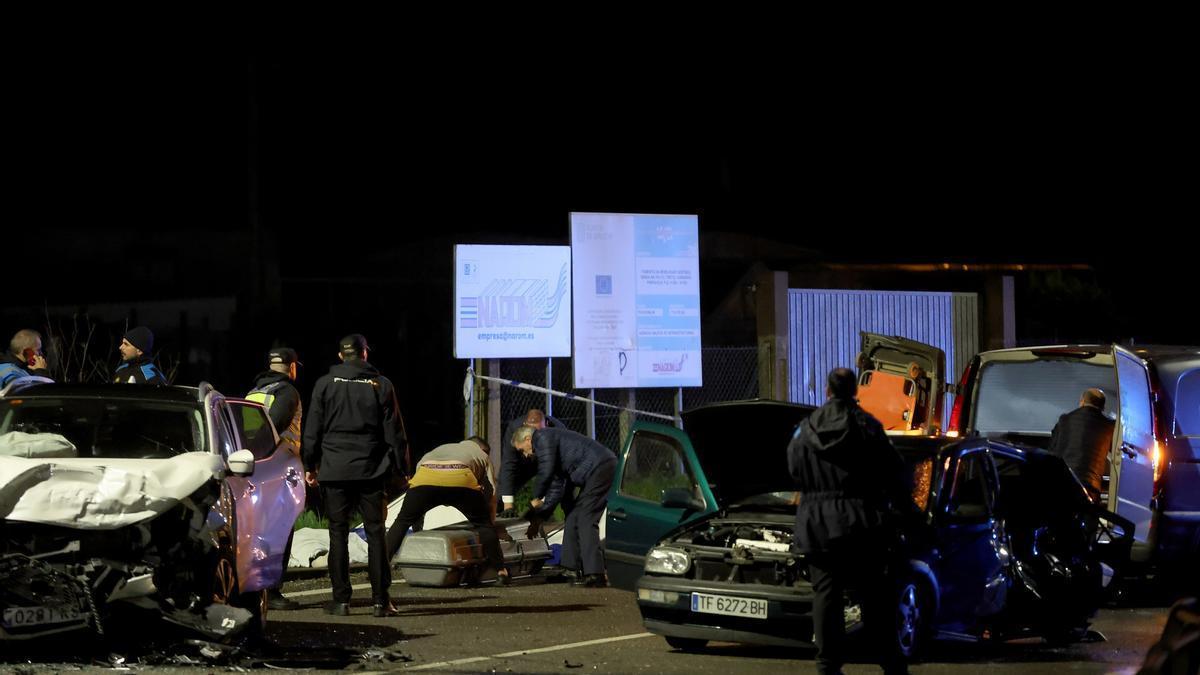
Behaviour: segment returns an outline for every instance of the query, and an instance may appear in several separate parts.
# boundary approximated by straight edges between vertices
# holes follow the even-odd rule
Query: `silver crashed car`
[[[92,631],[98,634],[125,609],[139,608],[218,640],[263,628],[266,608],[265,590],[278,582],[286,562],[282,555],[295,520],[304,507],[305,494],[300,460],[279,446],[279,437],[261,404],[226,398],[205,383],[196,388],[129,385],[56,385],[41,378],[22,378],[0,391],[0,641],[23,640],[72,631]]]

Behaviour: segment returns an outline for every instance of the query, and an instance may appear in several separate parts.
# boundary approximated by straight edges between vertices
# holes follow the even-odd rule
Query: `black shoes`
[[[293,611],[301,609],[301,604],[284,596],[278,589],[270,589],[268,592],[268,609],[274,611]]]
[[[324,604],[323,609],[324,613],[336,616],[350,616],[349,603],[345,603],[333,601],[329,601]]]
[[[596,574],[588,574],[574,582],[573,586],[593,588],[603,588],[609,585],[606,575],[601,572]]]
[[[499,585],[506,586],[511,583],[511,578],[509,573],[507,569],[501,568],[497,573],[497,582]]]
[[[373,616],[379,618],[398,616],[398,610],[390,600],[385,603],[375,603],[373,606]]]

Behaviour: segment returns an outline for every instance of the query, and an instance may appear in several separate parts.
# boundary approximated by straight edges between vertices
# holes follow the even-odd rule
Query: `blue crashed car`
[[[791,551],[795,504],[803,496],[792,490],[784,449],[795,427],[812,409],[768,400],[704,407],[684,414],[686,433],[661,425],[639,424],[622,454],[608,510],[606,549],[614,583],[635,589],[645,627],[679,649],[701,649],[711,640],[789,646],[812,646],[812,592],[803,555]],[[910,524],[897,544],[895,638],[908,656],[918,656],[934,639],[982,640],[1037,636],[1060,640],[1083,638],[1114,567],[1128,557],[1133,524],[1092,504],[1062,460],[1039,450],[977,437],[958,441],[930,436],[896,436],[892,438],[913,469],[915,501],[924,519]],[[638,557],[635,546],[657,525],[661,535]],[[853,590],[848,597],[847,623],[852,630],[859,618]],[[733,466],[754,467],[741,477]],[[649,491],[661,485],[657,503]],[[639,559],[641,574],[629,573]]]

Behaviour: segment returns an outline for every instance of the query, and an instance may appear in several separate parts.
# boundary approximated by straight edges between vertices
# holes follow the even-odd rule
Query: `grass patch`
[[[329,529],[329,522],[327,518],[321,516],[310,510],[304,510],[297,519],[293,529],[297,530],[305,528]]]

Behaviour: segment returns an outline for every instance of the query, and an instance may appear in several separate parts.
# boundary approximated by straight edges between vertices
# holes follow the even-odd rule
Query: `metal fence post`
[[[545,382],[546,389],[553,389],[553,381],[552,376],[553,372],[552,359],[548,357],[546,361]],[[553,416],[553,395],[548,393],[545,396],[545,415],[549,417]]]
[[[678,387],[674,399],[674,406],[675,426],[681,430],[683,427],[681,415],[684,408],[683,401],[683,387]]]
[[[504,424],[502,408],[502,392],[501,385],[497,382],[489,381],[487,389],[487,426],[481,430],[492,449],[491,457],[494,468],[500,466],[501,458],[501,450],[505,444],[505,440],[501,437],[504,431]],[[486,375],[499,378],[501,374],[500,359],[488,359]]]
[[[628,410],[622,410],[619,414],[619,422],[618,445],[616,452],[620,453],[631,433],[632,427],[636,419],[635,414],[628,411],[636,409],[637,405],[637,389],[629,388],[622,390],[622,394],[620,400],[620,405]]]
[[[594,440],[596,439],[596,421],[595,417],[596,407],[594,402],[595,396],[595,389],[589,389],[588,395],[589,401],[586,407],[586,432],[589,437]]]

